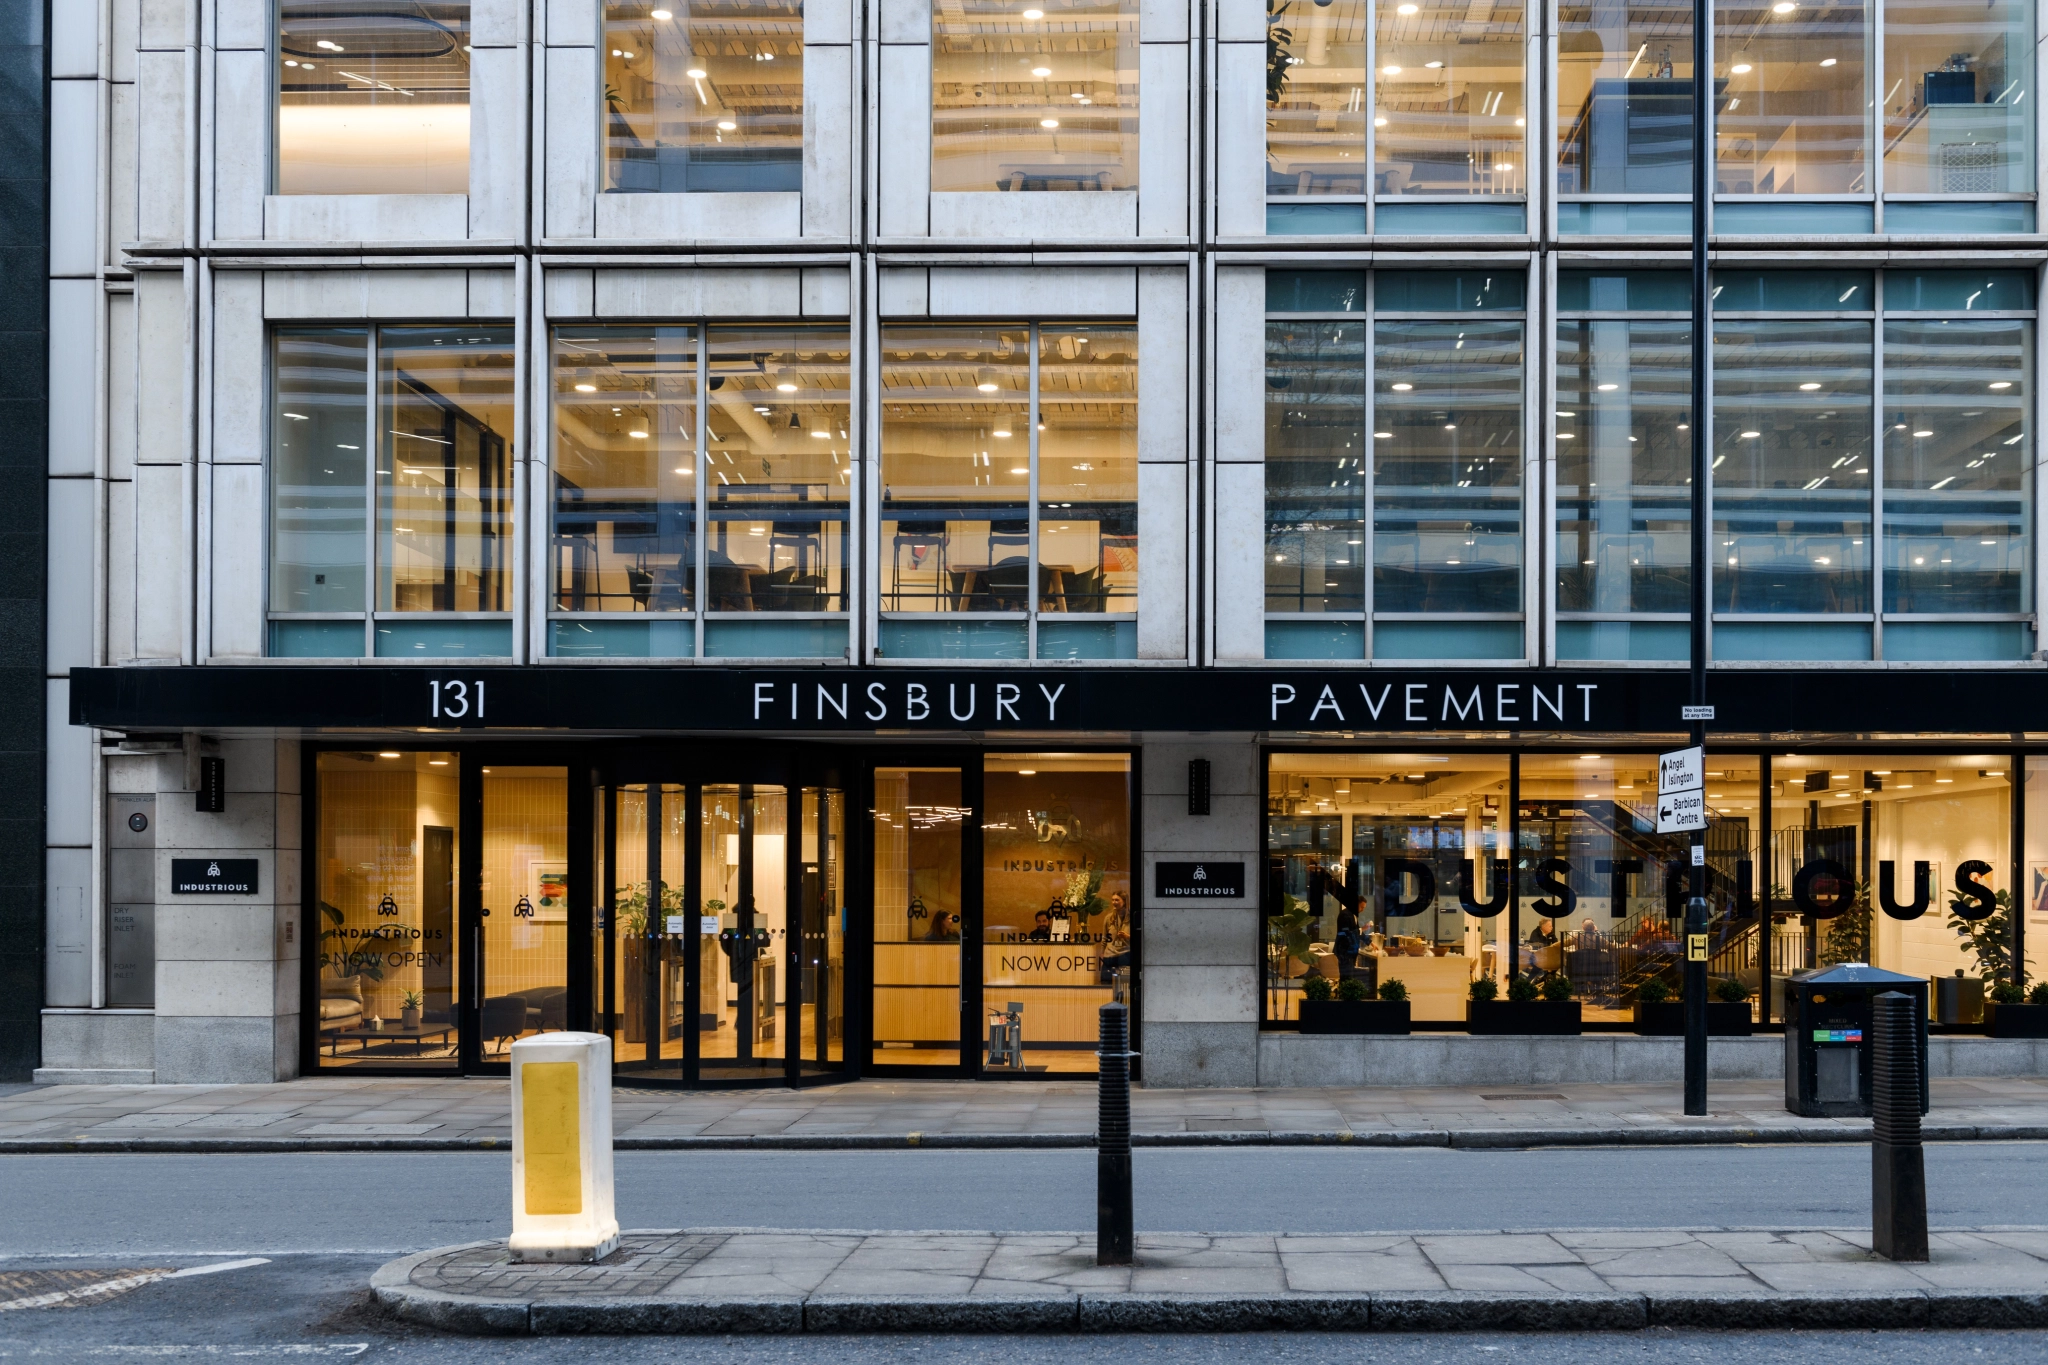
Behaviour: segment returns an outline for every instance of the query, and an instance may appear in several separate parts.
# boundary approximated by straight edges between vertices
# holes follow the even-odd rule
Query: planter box
[[[2048,1005],[1989,1003],[1984,1006],[1984,1021],[1987,1035],[1997,1038],[2048,1038]]]
[[[1581,1033],[1581,1002],[1575,1000],[1519,1002],[1497,1001],[1488,1002],[1467,1001],[1468,1032],[1477,1035],[1577,1035]]]
[[[1332,1001],[1303,1001],[1299,1008],[1299,1030],[1302,1034],[1389,1035],[1408,1035],[1411,1031],[1411,1001]]]
[[[1652,1004],[1638,1003],[1635,1007],[1635,1032],[1645,1036],[1682,1036],[1684,1032],[1684,1004],[1676,1000]],[[1747,1002],[1710,1001],[1707,1006],[1708,1035],[1718,1037],[1751,1036],[1753,1029],[1751,1009]]]

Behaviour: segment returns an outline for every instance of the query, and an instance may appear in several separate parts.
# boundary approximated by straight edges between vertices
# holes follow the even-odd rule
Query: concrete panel
[[[851,274],[843,267],[806,268],[802,272],[802,309],[805,317],[825,319],[850,317],[851,311]]]
[[[544,234],[551,238],[584,238],[593,235],[596,196],[600,178],[597,114],[600,98],[597,52],[594,48],[550,48],[545,52],[546,70],[544,143],[541,158],[545,175]],[[595,18],[588,16],[584,34],[595,36]]]
[[[1143,267],[1138,270],[1139,363],[1138,368],[1138,450],[1140,462],[1182,463],[1188,458],[1189,416],[1195,399],[1188,382],[1190,352],[1188,271],[1181,267]]]
[[[265,425],[266,360],[264,317],[264,276],[256,271],[221,271],[213,274],[214,300],[211,457],[215,463],[262,465],[269,445]]]
[[[1134,268],[1113,266],[1057,268],[1041,267],[932,268],[930,272],[930,315],[934,317],[1023,317],[1053,319],[1109,318],[1126,319],[1137,317],[1137,273]]]
[[[1264,468],[1258,464],[1219,464],[1214,467],[1215,492],[1214,569],[1216,652],[1219,659],[1252,660],[1264,658]]]
[[[187,179],[185,56],[182,51],[146,51],[137,56],[137,97],[150,116],[138,123],[137,201],[140,217],[138,237],[146,242],[179,243],[185,239],[188,208]]]
[[[1312,1036],[1293,1033],[1261,1032],[1257,1036],[1257,1086],[1297,1088],[1364,1085],[1366,1049],[1362,1039],[1348,1037]]]
[[[140,11],[139,44],[146,49],[174,48],[189,44],[196,45],[199,37],[198,14],[201,0],[142,0]]]
[[[803,184],[800,232],[805,237],[847,238],[851,233],[853,210],[853,175],[855,138],[860,122],[853,95],[853,49],[849,47],[809,47],[805,48]],[[832,0],[843,6],[847,0]]]
[[[473,270],[468,272],[467,286],[468,290],[467,316],[476,319],[501,320],[514,318],[518,305],[516,272],[509,270]]]
[[[155,1021],[155,1080],[161,1084],[234,1084],[267,1083],[277,1079],[275,1030],[272,1018],[214,1016],[169,1017],[160,1008]]]
[[[136,299],[132,293],[105,295],[107,314],[108,415],[107,462],[109,478],[130,479],[136,456],[137,427],[136,394]]]
[[[131,480],[109,481],[108,487],[106,639],[106,659],[112,665],[136,658],[135,607],[134,589],[135,541],[134,484]]]
[[[1141,463],[1138,470],[1138,522],[1140,553],[1138,589],[1138,657],[1146,659],[1183,659],[1187,654],[1187,606],[1189,586],[1188,503],[1188,470],[1186,465]],[[1141,398],[1141,425],[1144,410]]]
[[[93,851],[89,848],[50,848],[45,850],[46,878],[45,1006],[90,1006],[95,962],[91,950]]]
[[[98,83],[88,80],[56,80],[50,84],[49,245],[49,270],[55,276],[88,276],[94,273],[98,208]]]
[[[1182,819],[1213,824],[1214,817],[1186,817],[1187,761],[1197,757],[1211,761],[1211,795],[1258,795],[1260,791],[1258,754],[1253,735],[1212,734],[1184,740],[1159,740],[1145,736],[1142,779],[1144,796],[1162,798],[1158,803],[1147,801],[1145,823],[1148,835],[1155,819],[1173,818],[1172,802],[1164,798],[1179,800]],[[1248,832],[1246,847],[1257,847],[1258,840],[1256,826]]]
[[[885,44],[930,44],[932,31],[931,5],[928,0],[880,0],[879,11],[880,41]]]
[[[136,512],[135,562],[148,570],[134,574],[135,658],[177,661],[184,655],[187,625],[191,617],[191,551],[188,532],[192,518],[186,468],[177,465],[137,465],[133,486]]]
[[[269,141],[273,70],[268,52],[258,49],[218,53],[215,62],[213,140],[214,171],[212,236],[225,240],[259,240],[264,234],[264,198],[269,186]]]
[[[213,469],[213,502],[211,524],[212,657],[218,658],[258,658],[264,654],[264,618],[268,539],[264,470],[260,464],[214,464]]]
[[[884,237],[924,237],[930,235],[930,160],[931,66],[929,46],[882,46],[877,57],[878,81],[876,91],[879,126],[887,131],[876,150],[878,228]],[[922,18],[920,42],[929,42],[929,9],[910,0],[890,0],[895,10],[915,9]],[[884,31],[888,33],[890,6],[884,6]]]
[[[269,957],[253,961],[224,961],[213,959],[167,956],[169,945],[160,932],[157,944],[156,1008],[159,1018],[177,1015],[271,1017],[274,1011],[274,970]]]
[[[593,270],[585,269],[553,269],[546,272],[543,285],[545,311],[549,318],[587,318],[595,315]]]
[[[1263,0],[1216,0],[1217,39],[1225,43],[1264,43],[1266,35],[1267,10]],[[1263,91],[1263,80],[1258,87]]]
[[[53,79],[88,78],[98,75],[98,31],[99,5],[67,4],[53,6],[49,19],[49,51],[50,73]]]
[[[1100,192],[1012,193],[994,191],[931,193],[930,197],[930,236],[936,239],[995,240],[1020,243],[1121,242],[1136,238],[1139,191],[1131,190]]]
[[[230,792],[269,795],[277,792],[279,742],[266,738],[244,738],[224,737],[217,741],[218,754],[225,762],[225,790]],[[295,786],[297,775],[295,766],[291,774]]]
[[[1225,904],[1199,903],[1156,904],[1147,900],[1143,915],[1143,965],[1147,968],[1166,966],[1213,966],[1248,967],[1258,960],[1259,913],[1255,900]],[[1244,860],[1249,874],[1256,859],[1238,853],[1228,860]],[[1149,889],[1152,882],[1148,858],[1144,886]],[[1247,875],[1248,890],[1257,880]]]
[[[1596,1034],[1573,1037],[1489,1036],[1425,1033],[1402,1036],[1312,1036],[1274,1030],[1258,1034],[1258,1085],[1263,1087],[1374,1086],[1465,1086],[1633,1082],[1677,1085],[1683,1077],[1683,1039]],[[1715,1079],[1772,1079],[1781,1074],[1774,1059],[1782,1055],[1782,1043],[1776,1036],[1710,1039],[1709,1076]]]
[[[1260,1000],[1256,970],[1249,960],[1241,966],[1149,966],[1143,971],[1144,1016],[1148,1021],[1257,1023]]]
[[[108,87],[108,113],[109,133],[107,187],[108,217],[107,266],[119,265],[121,244],[137,241],[140,233],[137,201],[138,183],[138,86],[128,83]],[[132,51],[125,55],[132,63],[134,56]]]
[[[95,622],[94,602],[95,532],[97,520],[97,485],[89,477],[48,480],[47,588],[46,665],[51,674],[92,666]]]
[[[228,791],[222,812],[200,812],[191,798],[182,794],[166,795],[158,804],[156,845],[159,856],[159,883],[167,886],[170,873],[167,858],[224,854],[243,857],[243,851],[253,850],[266,859],[274,849],[282,799],[271,793]],[[297,798],[291,798],[295,810]]]
[[[524,0],[472,0],[470,7],[470,44],[475,48],[516,46],[523,39],[522,29],[526,11]]]
[[[269,41],[273,9],[271,0],[214,0],[213,9],[215,45],[221,49],[266,49]]]
[[[273,1044],[273,1078],[277,1081],[287,1081],[299,1078],[299,1062],[300,1014],[296,1008],[292,1013],[274,1018],[272,1022]]]
[[[274,789],[281,795],[301,796],[301,750],[298,740],[282,739],[276,741],[277,764]],[[280,828],[280,848],[289,847],[295,849],[299,847],[299,827],[295,822]]]
[[[266,271],[263,275],[263,312],[266,319],[278,321],[360,320],[368,317],[367,285],[369,272],[360,270],[308,270],[304,271]]]
[[[1966,1036],[1930,1037],[1928,1067],[1930,1077],[1995,1077],[2048,1075],[2048,1040],[2010,1039]]]
[[[801,237],[805,196],[799,193],[738,192],[691,194],[605,194],[597,197],[595,213],[596,236],[602,239],[693,243],[703,241],[754,243],[765,240],[795,240]]]
[[[478,47],[471,54],[470,129],[470,169],[467,229],[470,237],[491,240],[511,240],[519,237],[525,204],[527,170],[524,144],[528,126],[525,53],[517,47]]]
[[[1139,1034],[1143,1083],[1147,1088],[1186,1088],[1209,1087],[1250,1088],[1257,1085],[1258,1032],[1255,1025],[1226,1023],[1155,1022],[1142,1021]]]
[[[595,273],[595,313],[602,318],[684,319],[693,318],[793,318],[802,316],[802,273],[796,269],[687,269],[601,270]]]
[[[1215,385],[1215,459],[1222,463],[1263,462],[1265,433],[1265,281],[1263,268],[1224,266],[1216,270],[1214,307],[1216,372]]]
[[[1212,790],[1210,817],[1187,817],[1183,803],[1177,819],[1172,811],[1163,812],[1158,828],[1148,823],[1145,830],[1147,850],[1182,860],[1232,849],[1256,850],[1259,842],[1258,829],[1263,810],[1261,798],[1255,794],[1228,794]]]
[[[429,320],[460,320],[468,314],[468,271],[436,269],[431,270],[374,270],[366,272],[365,296],[368,317],[374,321],[406,319]]]
[[[921,318],[930,314],[929,273],[925,268],[884,268],[878,272],[878,303],[880,315],[884,317]]]
[[[276,954],[273,942],[276,906],[267,900],[250,899],[241,904],[207,903],[196,897],[180,897],[159,903],[156,910],[156,938],[158,962],[178,961],[236,963],[274,961]]]
[[[46,1010],[42,1017],[42,1057],[45,1070],[153,1070],[155,1022],[151,1012]]]
[[[550,45],[566,46],[591,45],[597,41],[599,0],[537,0],[544,8],[544,22],[545,41]]]
[[[53,475],[91,475],[95,469],[95,417],[98,407],[96,382],[97,304],[101,292],[96,280],[90,279],[52,279],[49,284],[48,353],[48,471]]]
[[[803,10],[803,40],[807,47],[817,45],[846,45],[853,42],[853,0],[806,0]],[[809,56],[807,52],[805,76],[807,83],[810,77]]]
[[[265,236],[268,240],[320,243],[384,242],[459,243],[467,240],[469,215],[467,194],[394,194],[390,195],[272,195],[265,198]]]
[[[44,840],[51,846],[89,847],[93,843],[92,730],[68,723],[68,679],[53,678],[46,680],[46,735]]]
[[[1139,234],[1146,237],[1185,237],[1191,235],[1189,216],[1190,148],[1196,144],[1189,116],[1191,50],[1186,44],[1145,42],[1140,45],[1139,132]]]
[[[1191,34],[1191,0],[1140,0],[1140,41],[1147,43],[1187,43]]]
[[[1227,42],[1217,47],[1215,159],[1217,232],[1224,236],[1263,236],[1265,231],[1265,141],[1264,66],[1266,50],[1262,37],[1258,43]]]
[[[174,463],[191,458],[187,377],[192,345],[183,274],[177,271],[138,273],[134,281],[138,312],[138,412],[150,414],[143,428],[136,459],[141,463]]]

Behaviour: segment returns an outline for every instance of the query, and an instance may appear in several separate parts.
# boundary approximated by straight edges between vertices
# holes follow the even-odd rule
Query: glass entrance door
[[[567,964],[569,887],[567,811],[568,775],[567,767],[489,764],[482,767],[481,988],[476,1032],[482,1061],[505,1062],[511,1043],[526,1035],[569,1028]]]
[[[966,890],[964,847],[970,810],[963,794],[962,770],[956,767],[877,767],[873,779],[872,844],[872,1066],[961,1067],[963,934]]]

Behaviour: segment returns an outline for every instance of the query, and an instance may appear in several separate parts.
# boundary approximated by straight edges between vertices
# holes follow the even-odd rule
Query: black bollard
[[[1097,1200],[1098,1243],[1097,1258],[1098,1265],[1129,1265],[1133,1259],[1133,1215],[1130,1086],[1127,1009],[1123,1004],[1111,1003],[1100,1006],[1099,1021],[1098,1195]]]
[[[1925,1169],[1921,1125],[1921,1091],[1914,998],[1898,992],[1878,993],[1873,1002],[1873,1111],[1872,1190],[1873,1246],[1875,1253],[1892,1261],[1925,1262],[1929,1260]]]

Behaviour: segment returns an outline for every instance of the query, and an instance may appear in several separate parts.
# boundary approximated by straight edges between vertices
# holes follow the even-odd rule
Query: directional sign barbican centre
[[[1657,831],[1662,834],[1705,829],[1707,822],[1704,793],[1704,757],[1702,747],[1696,746],[1659,754],[1659,789]]]

